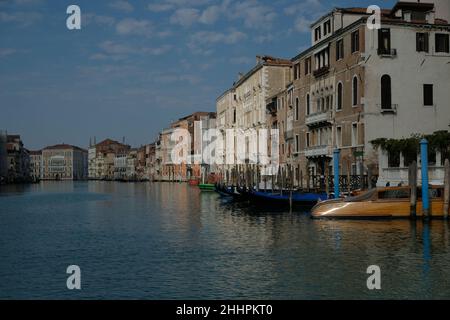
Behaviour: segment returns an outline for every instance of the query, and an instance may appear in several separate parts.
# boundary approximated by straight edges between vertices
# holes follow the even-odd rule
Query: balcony
[[[397,50],[395,49],[391,49],[379,48],[377,52],[378,52],[378,55],[382,57],[393,58],[397,56]]]
[[[312,114],[306,116],[305,123],[306,125],[310,127],[330,124],[332,120],[332,113],[331,111],[327,111],[325,112],[320,112]]]
[[[328,146],[319,146],[307,147],[305,150],[305,156],[309,158],[312,158],[317,157],[315,158],[322,157],[332,157],[332,147],[327,145]]]
[[[313,72],[314,76],[314,77],[318,78],[324,76],[329,73],[330,66],[329,68],[329,66],[325,66],[323,67],[318,69]]]

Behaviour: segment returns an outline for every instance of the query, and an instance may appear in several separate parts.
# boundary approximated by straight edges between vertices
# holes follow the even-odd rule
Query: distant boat
[[[390,187],[378,188],[359,194],[354,197],[349,197],[341,199],[330,200],[318,203],[312,210],[312,217],[315,218],[410,218],[410,203],[411,187]],[[431,186],[429,191],[430,195],[430,212],[432,216],[443,216],[443,211],[444,199],[443,201],[444,190],[444,186]],[[422,205],[421,188],[418,188],[418,195],[416,210],[417,216],[422,216]]]
[[[199,179],[190,179],[188,183],[190,184],[188,185],[194,186],[198,186],[200,183]]]
[[[314,205],[320,201],[327,200],[329,196],[325,193],[314,193],[292,192],[292,203],[299,205]],[[257,191],[250,193],[254,198],[265,201],[276,203],[284,203],[288,204],[290,201],[290,195],[289,191],[283,194],[279,193],[273,193]]]
[[[215,190],[215,184],[199,184],[198,186],[201,191],[203,191],[214,192]]]
[[[232,186],[216,186],[216,192],[225,197],[231,197],[235,199],[236,200],[245,200],[249,198],[250,192],[244,190],[244,189]]]

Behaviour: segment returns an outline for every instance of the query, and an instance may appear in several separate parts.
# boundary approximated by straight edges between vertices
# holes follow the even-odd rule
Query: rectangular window
[[[320,26],[316,28],[315,31],[315,41],[316,41],[320,40],[321,36],[321,30]]]
[[[435,37],[436,52],[449,53],[449,35],[447,34],[436,34]]]
[[[341,148],[342,146],[342,128],[343,127],[340,126],[336,127],[336,144],[338,148]]]
[[[310,57],[306,59],[305,62],[305,75],[306,75],[310,74],[311,70],[311,59]]]
[[[352,145],[353,147],[357,146],[358,138],[358,125],[357,123],[353,123],[352,126]]]
[[[336,61],[337,61],[344,58],[344,44],[343,39],[336,41]]]
[[[298,153],[300,148],[299,143],[299,135],[296,135],[295,138],[295,149],[296,153]]]
[[[327,35],[331,33],[331,21],[329,20],[325,22],[324,25],[324,35]]]
[[[352,42],[351,43],[352,53],[357,52],[360,50],[359,45],[359,30],[356,31],[351,34],[351,38]]]
[[[390,54],[391,52],[391,40],[390,29],[386,28],[383,28],[378,30],[378,50],[379,54]]]
[[[417,33],[416,36],[416,51],[419,52],[429,52],[429,34],[427,33]]]
[[[296,80],[300,78],[300,64],[298,63],[294,65],[294,80]]]
[[[307,132],[306,135],[306,147],[308,147],[309,149],[310,145],[310,132]]]
[[[433,85],[431,84],[424,84],[423,88],[424,106],[432,106],[434,105],[433,98]]]

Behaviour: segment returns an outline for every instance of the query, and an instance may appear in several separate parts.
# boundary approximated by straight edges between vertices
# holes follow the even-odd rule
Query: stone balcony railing
[[[308,157],[316,157],[327,156],[331,157],[332,155],[332,147],[327,145],[325,146],[321,146],[307,147],[305,150],[305,156]]]
[[[306,125],[310,126],[314,126],[322,123],[326,123],[331,122],[332,118],[332,112],[330,111],[321,112],[323,111],[316,113],[308,115],[306,117],[305,121]]]

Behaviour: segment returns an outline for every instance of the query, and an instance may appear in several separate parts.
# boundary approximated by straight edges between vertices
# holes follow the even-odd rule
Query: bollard
[[[428,165],[428,142],[426,139],[422,139],[420,143],[421,149],[422,174],[422,198],[423,214],[424,218],[429,218],[430,216],[430,211],[429,192],[429,188]]]
[[[340,197],[339,182],[339,165],[340,155],[340,151],[339,149],[335,149],[333,155],[334,165],[333,163],[334,177],[334,189],[335,199],[337,199]]]

